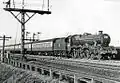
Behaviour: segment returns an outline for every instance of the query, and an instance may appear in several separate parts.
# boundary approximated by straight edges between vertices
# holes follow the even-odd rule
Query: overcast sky
[[[50,15],[40,15],[36,14],[26,25],[26,31],[28,31],[32,33],[35,32],[41,32],[40,38],[41,40],[44,39],[57,37],[61,37],[70,35],[75,34],[83,34],[84,32],[88,32],[94,34],[96,34],[99,30],[103,30],[103,32],[109,34],[111,38],[111,45],[118,46],[120,46],[120,6],[120,2],[117,0],[50,0],[51,6],[52,4],[51,8],[52,14]],[[8,36],[10,36],[13,38],[8,42],[10,43],[14,43],[15,41],[16,35],[17,33],[17,42],[21,41],[20,40],[20,32],[21,26],[19,22],[8,12],[3,10],[2,8],[5,7],[2,2],[7,0],[1,0],[0,3],[0,35],[2,35],[4,34]],[[38,6],[38,2],[37,1],[41,1],[42,0],[26,0],[29,1],[25,3],[33,3],[33,1],[36,1],[34,5],[37,3]],[[31,8],[35,9],[35,6],[30,6]],[[16,2],[16,3],[20,0],[15,0]]]

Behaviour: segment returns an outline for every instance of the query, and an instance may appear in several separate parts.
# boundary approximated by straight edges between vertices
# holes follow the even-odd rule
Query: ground
[[[35,72],[31,71],[33,72],[30,71],[17,68],[11,66],[3,63],[0,63],[0,83],[46,83],[44,82],[51,83],[58,83],[58,80],[55,80],[54,78],[54,80],[49,77],[38,74],[40,73]]]

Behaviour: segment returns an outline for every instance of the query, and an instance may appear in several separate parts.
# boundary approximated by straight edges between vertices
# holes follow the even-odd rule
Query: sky
[[[59,37],[65,37],[69,35],[80,34],[84,34],[82,33],[86,32],[94,34],[98,33],[99,30],[103,30],[103,32],[109,34],[111,38],[111,42],[110,45],[116,46],[120,46],[120,5],[120,1],[118,0],[50,0],[50,9],[52,13],[53,14],[47,15],[41,15],[37,14],[27,22],[25,31],[31,32],[31,35],[28,36],[31,37],[33,33],[41,32],[40,37],[39,35],[40,40],[45,39]],[[6,5],[2,3],[5,1],[8,1],[6,0],[1,0],[0,3],[0,36],[4,35],[13,37],[8,41],[5,42],[11,44],[11,43],[15,43],[15,38],[16,40],[16,42],[20,42],[21,30],[21,26],[19,22],[8,12],[3,10],[3,9],[5,6]],[[25,0],[26,4],[32,4],[25,7],[28,8],[33,9],[37,9],[41,10],[41,2],[40,3],[40,8],[39,5],[39,1],[41,1],[43,0]],[[21,0],[14,0],[16,3],[16,7],[19,7]],[[46,6],[44,6],[45,11],[46,10]],[[0,41],[1,43],[3,42],[1,41]]]

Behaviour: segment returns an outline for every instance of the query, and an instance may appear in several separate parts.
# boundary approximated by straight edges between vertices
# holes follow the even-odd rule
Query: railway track
[[[79,66],[80,65],[89,66],[101,68],[103,68],[107,69],[105,68],[115,70],[120,70],[120,61],[110,60],[101,60],[103,61],[98,60],[94,60],[80,59],[69,59],[65,58],[67,59],[63,58],[58,58],[50,57],[44,56],[46,57],[42,56],[43,57],[39,56],[38,57],[36,56],[37,57],[32,56],[30,54],[29,58],[30,56],[33,60],[33,57],[35,58],[34,59],[38,60],[36,61],[41,61],[52,62],[57,64],[61,64],[74,65]]]
[[[73,65],[73,64],[77,66],[81,65],[95,67],[107,69],[105,68],[109,69],[118,70],[120,70],[120,62],[113,61],[107,62],[109,61],[104,61],[98,62],[100,61],[95,61],[95,62],[91,60],[87,61],[81,61],[67,60],[60,60],[61,62],[65,62],[62,64],[68,64]],[[56,64],[58,62],[57,60]],[[114,64],[114,62],[115,62],[115,63]]]
[[[59,59],[55,60],[49,60],[41,59],[43,60],[38,60],[38,62],[43,63],[50,63],[54,64],[59,65],[59,64],[67,66],[71,66],[82,67],[80,66],[88,67],[92,67],[105,69],[116,70],[120,71],[118,70],[120,70],[120,66],[113,65],[101,64],[94,63],[84,62],[79,61],[65,60],[60,59],[58,60]]]
[[[84,64],[77,66],[72,64],[72,65],[63,64],[51,62],[47,61],[48,62],[44,61],[35,62],[37,61],[33,62],[35,61],[31,62],[31,64],[40,65],[46,66],[52,68],[58,69],[59,70],[63,70],[76,73],[78,74],[81,73],[84,75],[89,75],[93,76],[100,77],[107,79],[113,80],[120,81],[118,78],[119,78],[120,74],[120,70],[117,70],[113,68],[114,69],[110,68],[112,69],[108,68],[110,69],[106,68],[97,66],[89,65],[82,65]]]
[[[95,77],[107,79],[112,80],[119,81],[120,83],[120,61],[111,61],[113,60],[109,61],[107,60],[101,61],[97,60],[93,60],[77,59],[72,59],[62,58],[58,58],[46,56],[36,56],[33,55],[29,56],[29,59],[34,59],[33,61],[31,60],[27,62],[25,62],[26,65],[26,63],[31,65],[34,66],[42,68],[42,67],[45,68],[59,71],[63,72],[65,71],[71,73],[71,71],[73,75],[75,74],[80,75],[78,74],[82,75],[81,74],[83,75]]]
[[[83,66],[87,66],[90,67],[88,66],[101,68],[115,70],[120,70],[120,61],[110,60],[95,60],[81,59],[73,59],[61,58],[57,57],[43,56],[28,55],[27,56],[28,58],[33,60],[40,61],[44,61],[49,63],[49,62],[57,64],[73,65],[78,66],[85,65]],[[16,55],[19,56],[21,55]]]

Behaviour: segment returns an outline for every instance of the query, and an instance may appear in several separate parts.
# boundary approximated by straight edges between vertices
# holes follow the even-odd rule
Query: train
[[[24,50],[25,54],[44,56],[50,56],[59,57],[74,58],[85,59],[100,60],[109,59],[107,60],[115,59],[117,54],[117,51],[115,47],[109,45],[111,41],[111,39],[109,35],[105,33],[102,32],[104,31],[100,31],[96,34],[87,33],[81,34],[70,35],[66,37],[55,38],[43,40],[38,41],[34,41],[25,43]],[[17,53],[17,54],[21,53],[21,44],[14,44],[12,45],[5,45],[5,51],[9,51],[11,53]],[[0,50],[2,51],[2,46],[0,46]]]

